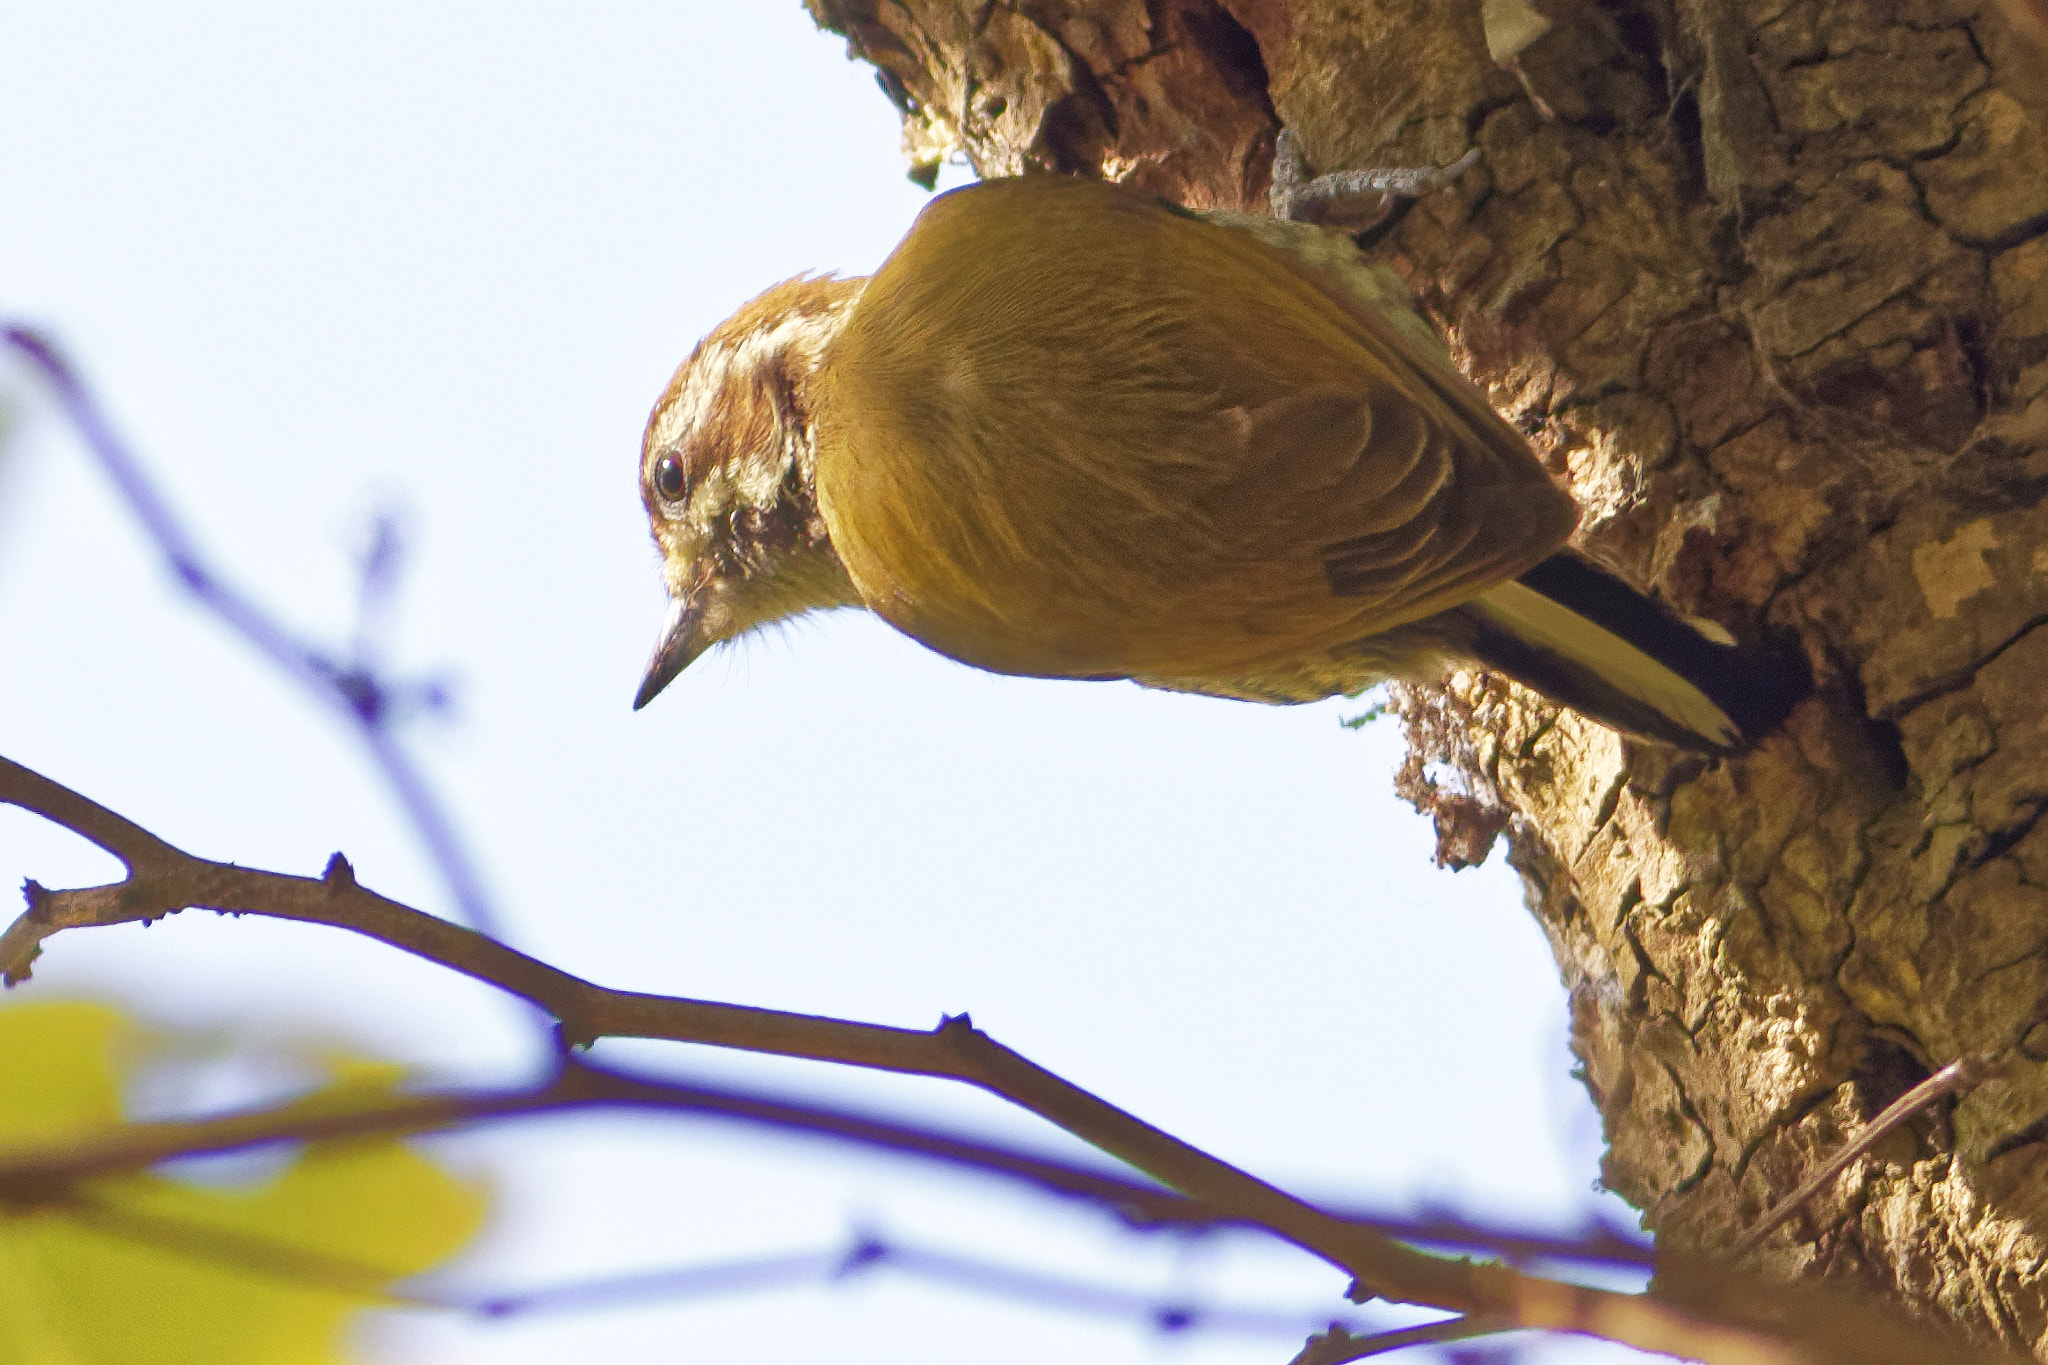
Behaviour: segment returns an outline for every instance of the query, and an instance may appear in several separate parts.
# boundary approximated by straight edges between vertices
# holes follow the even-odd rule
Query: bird
[[[639,710],[708,648],[807,611],[861,607],[940,654],[991,672],[1048,678],[1135,681],[1148,687],[1271,703],[1301,703],[1477,663],[1621,732],[1711,754],[1738,753],[1779,722],[1806,688],[1800,663],[1735,645],[1720,626],[1689,621],[1568,546],[1580,512],[1520,434],[1458,369],[1396,275],[1340,232],[1237,210],[1192,211],[1111,182],[1040,174],[985,181],[936,196],[872,277],[803,274],[770,288],[708,334],[675,373],[645,427],[639,481],[671,605],[633,706]]]

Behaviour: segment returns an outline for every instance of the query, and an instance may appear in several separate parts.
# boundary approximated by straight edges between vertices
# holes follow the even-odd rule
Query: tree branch
[[[58,818],[59,811],[90,827],[132,870],[127,880],[106,886],[60,891],[28,885],[29,908],[0,938],[0,967],[9,983],[22,980],[43,939],[63,928],[148,920],[190,907],[319,923],[360,933],[504,989],[553,1013],[566,1040],[587,1044],[601,1037],[639,1037],[703,1043],[964,1081],[1011,1100],[1212,1210],[1216,1219],[1260,1227],[1335,1264],[1354,1277],[1353,1297],[1377,1295],[1500,1324],[1589,1334],[1639,1347],[1718,1361],[1784,1360],[1934,1362],[1963,1360],[1968,1348],[1931,1336],[1874,1305],[1858,1303],[1855,1315],[1834,1315],[1825,1334],[1805,1325],[1825,1315],[1786,1313],[1781,1291],[1711,1272],[1692,1277],[1693,1290],[1716,1301],[1713,1315],[1649,1296],[1599,1290],[1523,1273],[1504,1265],[1447,1260],[1404,1245],[1371,1226],[1324,1211],[1137,1119],[1017,1054],[956,1017],[927,1032],[703,1001],[608,990],[360,887],[338,853],[319,880],[245,869],[192,857],[18,764],[0,758],[0,800]],[[588,1067],[564,1066],[559,1084],[598,1074]],[[458,1104],[442,1121],[464,1121]]]
[[[725,1118],[786,1131],[807,1133],[1009,1178],[1056,1196],[1089,1200],[1141,1228],[1250,1226],[1185,1195],[1148,1183],[999,1145],[968,1140],[843,1109],[724,1087],[637,1076],[565,1056],[557,1073],[535,1086],[393,1095],[336,1108],[329,1099],[266,1106],[194,1121],[126,1124],[94,1138],[72,1138],[45,1148],[18,1147],[0,1156],[0,1202],[23,1204],[65,1202],[83,1180],[143,1170],[169,1159],[242,1151],[277,1143],[421,1135],[467,1125],[591,1108],[624,1108]],[[1575,1239],[1482,1227],[1443,1217],[1405,1218],[1351,1212],[1341,1216],[1405,1241],[1482,1249],[1527,1258],[1648,1268],[1649,1251],[1597,1228]]]

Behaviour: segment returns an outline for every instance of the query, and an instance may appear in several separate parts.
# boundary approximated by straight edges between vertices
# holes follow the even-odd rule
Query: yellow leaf
[[[0,1150],[48,1143],[106,1129],[121,1119],[121,1077],[139,1041],[140,1031],[116,1009],[80,1001],[11,1006],[0,1010]]]
[[[77,1201],[0,1213],[0,1362],[28,1365],[338,1365],[345,1321],[390,1282],[424,1270],[456,1251],[479,1226],[484,1196],[396,1140],[360,1139],[311,1145],[283,1172],[243,1187],[200,1186],[148,1173],[99,1178],[79,1186]],[[106,1007],[65,1003],[0,1009],[0,1151],[105,1132],[118,1125],[121,1084],[140,1049],[141,1029]],[[301,1102],[326,1111],[385,1098],[393,1075],[352,1061],[338,1067],[339,1085]]]

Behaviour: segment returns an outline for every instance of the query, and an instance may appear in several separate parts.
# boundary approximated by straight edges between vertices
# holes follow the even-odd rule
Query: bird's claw
[[[1314,223],[1355,232],[1368,231],[1383,221],[1399,202],[1444,188],[1480,159],[1477,146],[1446,167],[1345,170],[1312,177],[1293,130],[1282,127],[1277,138],[1269,198],[1273,214],[1282,220]]]

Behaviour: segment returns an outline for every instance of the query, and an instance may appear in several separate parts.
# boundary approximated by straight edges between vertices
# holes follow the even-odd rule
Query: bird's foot
[[[1283,127],[1278,134],[1269,195],[1273,215],[1284,220],[1313,223],[1356,233],[1367,232],[1383,223],[1400,204],[1447,186],[1480,158],[1477,146],[1449,166],[1338,171],[1312,177],[1292,129]]]

